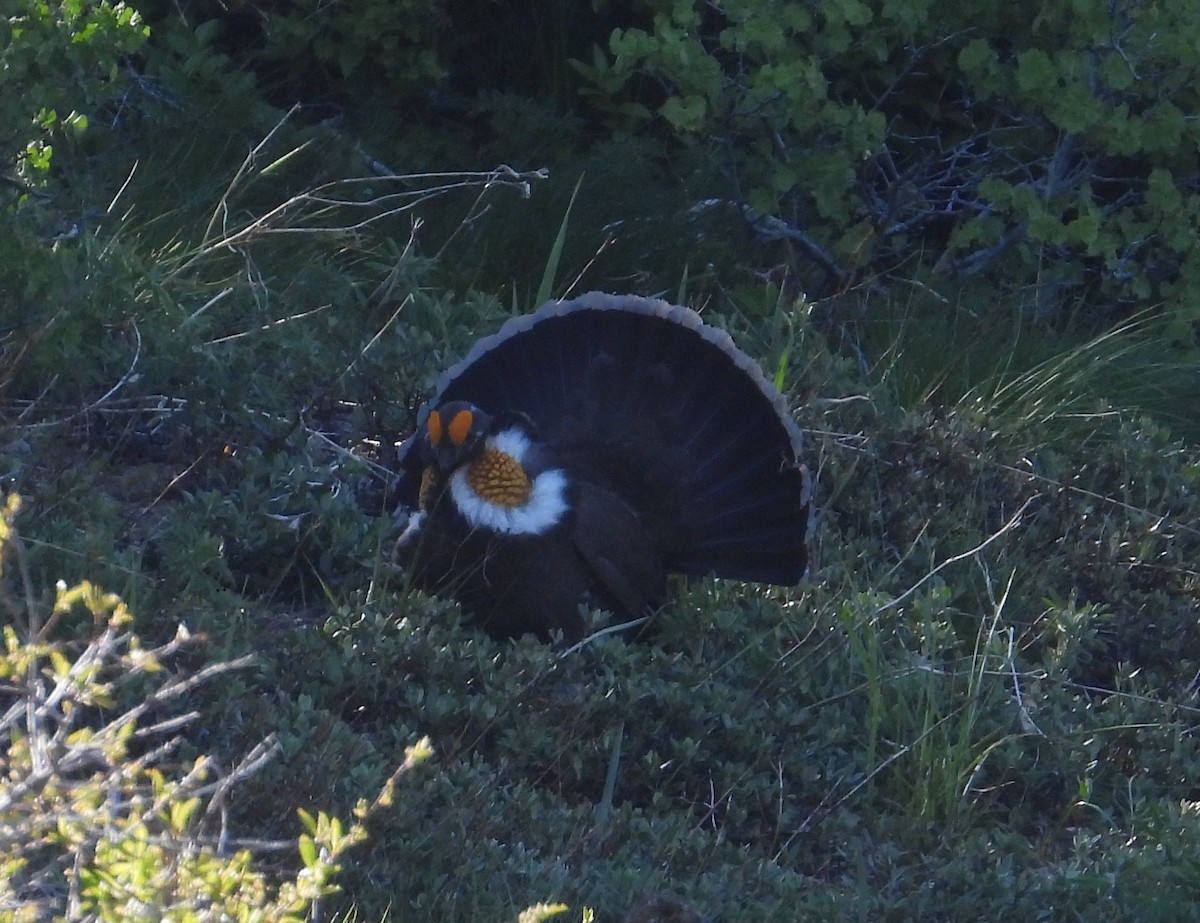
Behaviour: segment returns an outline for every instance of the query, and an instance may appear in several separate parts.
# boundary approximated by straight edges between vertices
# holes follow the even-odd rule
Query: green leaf
[[[1158,211],[1167,214],[1174,214],[1181,208],[1182,198],[1170,171],[1162,168],[1155,168],[1150,173],[1147,184],[1146,204]]]
[[[306,868],[312,868],[317,862],[319,854],[316,844],[312,837],[303,834],[298,841],[298,847],[300,856]]]
[[[986,39],[976,38],[968,42],[959,53],[958,64],[965,71],[983,70],[995,59],[995,55]]]
[[[1017,85],[1021,90],[1038,95],[1049,94],[1055,89],[1058,73],[1049,55],[1041,49],[1031,49],[1018,54]]]
[[[1066,227],[1068,236],[1091,250],[1098,239],[1101,223],[1099,214],[1094,213],[1087,213],[1069,222]]]
[[[297,813],[303,826],[310,834],[316,836],[318,829],[317,821],[310,812],[302,808],[298,808]]]
[[[698,131],[702,125],[708,108],[706,100],[701,96],[693,94],[682,97],[672,97],[665,102],[660,109],[661,113],[673,127],[681,131]]]

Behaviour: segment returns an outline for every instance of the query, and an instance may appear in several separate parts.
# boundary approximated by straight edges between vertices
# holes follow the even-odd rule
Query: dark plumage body
[[[572,640],[583,633],[580,604],[600,606],[626,617],[649,613],[666,601],[667,573],[717,576],[779,584],[795,584],[804,574],[811,488],[807,470],[799,463],[800,435],[783,402],[754,362],[689,309],[637,297],[590,294],[574,301],[550,303],[531,315],[512,319],[441,378],[436,395],[418,414],[418,431],[402,448],[407,487],[402,501],[415,512],[399,547],[417,586],[452,594],[494,634],[547,636],[557,628]]]

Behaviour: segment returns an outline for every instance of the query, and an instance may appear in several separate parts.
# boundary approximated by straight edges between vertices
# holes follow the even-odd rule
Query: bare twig
[[[928,581],[948,566],[973,556],[1019,525],[1026,510],[1040,497],[1036,495],[1028,498],[1017,511],[1000,529],[972,548],[946,560],[936,566],[901,594],[878,607],[876,614],[897,606]]]

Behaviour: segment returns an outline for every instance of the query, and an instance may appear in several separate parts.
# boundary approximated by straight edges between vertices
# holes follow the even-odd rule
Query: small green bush
[[[170,713],[169,706],[220,675],[249,666],[251,657],[180,672],[174,662],[199,640],[181,626],[174,640],[148,649],[131,629],[132,616],[119,598],[85,582],[69,588],[61,584],[47,609],[33,594],[14,523],[21,504],[13,494],[0,514],[0,603],[5,619],[0,670],[3,692],[0,811],[0,913],[10,920],[76,919],[169,921],[256,920],[303,921],[321,898],[332,893],[340,855],[366,837],[361,822],[370,809],[365,801],[358,805],[359,821],[346,828],[333,816],[301,814],[308,832],[297,840],[302,869],[292,880],[272,881],[245,846],[228,837],[228,810],[239,783],[259,772],[280,751],[276,735],[269,735],[235,764],[222,767],[220,759],[205,755],[183,760],[181,731],[196,720],[195,712]],[[429,754],[425,742],[411,750],[406,768]],[[386,784],[381,800],[389,797],[394,778]]]
[[[813,6],[750,0],[718,4],[649,1],[635,5],[653,16],[653,26],[615,29],[606,49],[578,66],[592,83],[591,103],[616,127],[661,136],[695,186],[695,195],[740,211],[764,241],[782,242],[792,249],[800,283],[811,293],[836,292],[868,277],[914,277],[936,287],[982,275],[1030,312],[1059,320],[1076,313],[1099,326],[1144,305],[1163,305],[1172,321],[1164,338],[1191,347],[1200,310],[1200,259],[1194,244],[1200,224],[1195,159],[1200,127],[1186,116],[1200,106],[1193,74],[1200,25],[1185,7],[1085,0],[1028,16],[1024,9],[1000,2],[965,7],[911,0],[876,7],[852,0]]]
[[[43,184],[48,176],[56,136],[65,140],[84,131],[103,105],[119,97],[126,81],[120,68],[123,58],[136,52],[149,34],[137,11],[124,3],[105,0],[72,0],[60,3],[18,0],[0,16],[0,124],[6,126],[0,155],[14,175],[7,185],[26,192]]]
[[[147,2],[141,5],[156,34],[155,44],[179,54],[178,63],[192,74],[206,56],[197,52],[203,47],[225,59],[225,79],[234,79],[234,74],[253,75],[250,91],[284,107],[297,103],[342,105],[355,91],[372,95],[385,86],[392,101],[420,95],[440,76],[435,39],[446,28],[445,0],[410,0],[350,5],[303,0],[282,3],[253,0],[219,3],[207,0],[188,0],[182,3]]]

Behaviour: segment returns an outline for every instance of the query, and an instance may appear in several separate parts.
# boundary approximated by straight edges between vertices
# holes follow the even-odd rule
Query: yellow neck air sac
[[[512,508],[518,507],[528,502],[531,492],[531,484],[527,473],[515,458],[497,449],[489,447],[468,466],[467,483],[480,498],[494,504]]]

